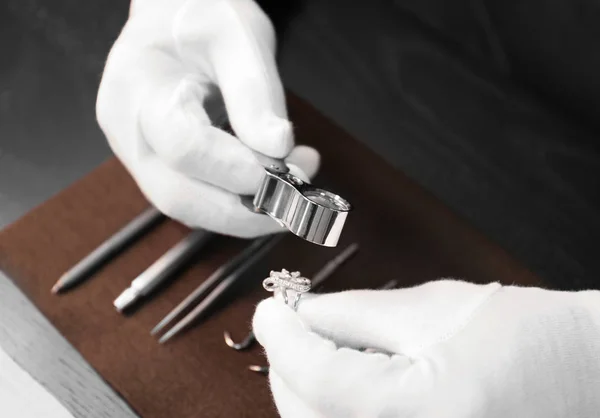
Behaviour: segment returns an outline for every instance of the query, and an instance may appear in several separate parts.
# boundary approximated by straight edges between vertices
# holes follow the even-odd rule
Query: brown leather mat
[[[186,234],[187,229],[172,221],[162,224],[104,268],[83,285],[63,295],[53,296],[49,290],[59,275],[146,207],[147,203],[123,167],[113,158],[88,176],[34,210],[0,233],[0,269],[4,270],[85,358],[130,404],[142,417],[264,417],[277,416],[269,395],[266,378],[245,370],[249,363],[264,363],[259,346],[248,352],[238,353],[225,346],[222,334],[226,328],[239,338],[247,333],[255,303],[268,295],[259,285],[270,269],[297,269],[308,275],[351,242],[358,241],[362,251],[327,283],[327,290],[374,287],[393,278],[407,286],[444,276],[460,276],[476,282],[501,281],[506,283],[539,284],[539,280],[498,248],[462,222],[430,196],[300,100],[290,98],[290,113],[296,125],[298,142],[317,146],[323,154],[323,169],[317,183],[335,188],[356,206],[337,249],[317,247],[290,236],[248,275],[244,289],[237,289],[217,311],[181,336],[162,346],[148,332],[173,307],[216,268],[245,244],[240,240],[222,237],[200,255],[187,270],[129,316],[120,316],[113,308],[112,301],[137,275]]]

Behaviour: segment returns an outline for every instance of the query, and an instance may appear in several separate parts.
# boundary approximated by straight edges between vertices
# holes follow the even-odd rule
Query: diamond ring
[[[294,294],[294,299],[291,307],[296,310],[302,294],[309,291],[311,287],[311,282],[308,278],[301,277],[300,272],[293,272],[291,273],[284,269],[279,272],[273,271],[270,272],[270,276],[263,281],[263,286],[267,291],[272,292],[281,293],[286,304],[288,304],[288,291]]]

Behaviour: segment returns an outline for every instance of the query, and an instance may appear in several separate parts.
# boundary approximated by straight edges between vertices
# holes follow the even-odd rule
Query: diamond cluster
[[[300,272],[293,272],[291,273],[284,269],[280,272],[272,271],[270,273],[270,277],[263,281],[263,287],[269,291],[273,291],[277,288],[290,289],[300,293],[309,292],[311,285],[311,281],[308,279],[300,276]]]

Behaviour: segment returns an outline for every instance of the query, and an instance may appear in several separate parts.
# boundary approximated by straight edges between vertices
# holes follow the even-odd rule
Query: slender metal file
[[[165,219],[165,216],[154,207],[150,207],[143,212],[104,242],[70,269],[62,275],[52,288],[52,293],[57,293],[65,291],[84,281],[88,278],[103,264],[111,258],[115,257],[117,253],[149,229]]]

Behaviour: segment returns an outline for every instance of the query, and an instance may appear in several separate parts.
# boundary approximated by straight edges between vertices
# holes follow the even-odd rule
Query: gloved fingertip
[[[288,308],[280,301],[277,301],[275,297],[268,297],[260,302],[257,306],[255,312],[253,319],[253,325],[258,325],[259,327],[265,324],[270,324],[274,318],[274,317],[283,313],[285,315],[284,308]]]
[[[253,323],[253,327],[259,330],[265,329],[269,330],[273,327],[278,327],[278,325],[287,321],[300,321],[298,313],[293,311],[289,306],[286,306],[282,298],[273,296],[262,300],[257,304],[252,322]],[[321,295],[308,292],[302,295],[298,307],[298,312],[302,312],[304,304],[309,304],[320,297]]]
[[[294,144],[294,137],[291,122],[282,118],[274,116],[269,116],[253,123],[252,129],[236,132],[242,141],[246,143],[251,148],[263,154],[273,158],[284,158],[289,155],[293,148]]]
[[[252,327],[256,337],[259,343],[263,344],[264,338],[264,331],[269,329],[270,316],[276,313],[276,307],[275,303],[277,302],[273,297],[269,297],[259,302],[256,307],[255,312],[252,319]]]
[[[309,182],[317,173],[320,167],[321,160],[320,153],[314,148],[307,146],[300,145],[295,147],[286,159],[287,165],[298,167],[306,177],[302,180]]]
[[[286,330],[293,326],[296,322],[301,323],[297,314],[281,300],[272,296],[262,301],[258,304],[253,317],[252,324],[255,335],[257,339],[263,346],[271,341],[271,335],[276,340],[282,337]]]

